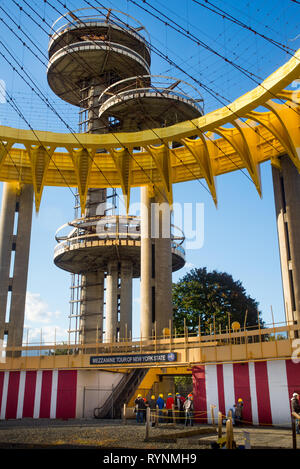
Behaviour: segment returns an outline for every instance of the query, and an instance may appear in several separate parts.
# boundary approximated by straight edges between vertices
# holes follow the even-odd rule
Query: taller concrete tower
[[[171,231],[171,202],[172,183],[153,185],[151,179],[151,168],[144,168],[149,175],[149,185],[142,188],[141,223],[138,218],[130,216],[107,216],[106,197],[106,188],[89,189],[84,216],[70,223],[74,228],[66,237],[58,237],[59,244],[55,251],[55,264],[62,268],[81,275],[80,316],[80,342],[85,343],[94,343],[96,338],[101,342],[104,327],[106,341],[120,340],[130,336],[132,329],[132,278],[141,276],[141,336],[147,338],[154,334],[161,335],[164,328],[169,326],[172,316],[172,271],[184,266],[183,235],[176,236]],[[102,16],[97,9],[84,9],[67,13],[54,24],[49,46],[48,82],[53,91],[64,100],[81,108],[81,123],[83,131],[101,134],[112,131],[116,136],[116,148],[123,146],[117,136],[117,132],[142,130],[169,125],[200,116],[203,111],[198,101],[192,99],[179,88],[182,81],[165,77],[151,77],[150,72],[150,50],[144,27],[134,19],[114,10],[106,10]],[[134,148],[126,148],[120,153],[112,149],[116,164],[120,171],[126,171],[134,158]],[[82,147],[79,151],[76,162],[81,171],[85,164],[87,178],[89,163],[86,150]],[[161,163],[163,167],[169,164],[167,155]],[[103,152],[99,138],[99,153]],[[157,220],[153,226],[152,219]],[[105,319],[103,314],[105,302]],[[92,188],[92,180],[88,185]]]
[[[33,186],[29,184],[20,185],[16,183],[4,183],[0,221],[0,340],[5,341],[8,347],[22,346],[27,281],[33,205]]]
[[[283,156],[279,158],[279,167],[272,167],[277,224],[280,253],[282,278],[286,317],[288,324],[300,323],[300,176],[297,169],[288,156]]]

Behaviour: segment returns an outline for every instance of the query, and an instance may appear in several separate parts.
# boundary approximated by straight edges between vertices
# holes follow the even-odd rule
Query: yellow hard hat
[[[151,399],[155,399],[155,396],[153,395],[152,394]]]
[[[137,395],[138,398],[143,396],[140,394]]]
[[[240,398],[239,397],[238,402],[243,402],[243,400],[244,399]]]
[[[163,398],[163,394],[159,394],[159,397]]]

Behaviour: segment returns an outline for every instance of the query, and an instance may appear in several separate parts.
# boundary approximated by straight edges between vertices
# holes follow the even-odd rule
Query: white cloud
[[[55,319],[60,316],[60,312],[58,311],[53,312],[49,311],[48,304],[44,301],[42,299],[39,293],[35,293],[27,292],[26,296],[25,313],[25,320],[32,322],[38,323],[50,323],[52,319]]]
[[[184,268],[189,269],[197,268],[196,267],[196,265],[192,264],[194,263],[186,262],[184,266]]]
[[[42,343],[46,344],[63,343],[61,342],[67,343],[68,337],[67,330],[59,326],[55,325],[45,326],[41,328],[36,327],[32,328],[25,325],[24,336],[24,341],[26,342],[28,338],[28,343],[34,344],[38,344]]]

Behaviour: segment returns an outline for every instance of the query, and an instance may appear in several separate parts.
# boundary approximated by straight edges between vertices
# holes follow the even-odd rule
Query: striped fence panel
[[[70,370],[40,370],[38,371],[10,371],[0,372],[0,419],[43,418],[76,418],[77,371]]]
[[[243,398],[243,420],[249,424],[290,426],[291,420],[290,400],[294,392],[300,393],[300,363],[295,363],[291,360],[270,360],[266,361],[226,364],[204,365],[193,368],[194,398],[195,415],[199,422],[207,423],[211,421],[211,405],[216,405],[215,416],[219,410],[225,416],[239,398]]]

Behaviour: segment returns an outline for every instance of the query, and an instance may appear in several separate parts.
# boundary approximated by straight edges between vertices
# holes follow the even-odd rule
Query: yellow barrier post
[[[172,404],[172,410],[173,424],[174,428],[176,425],[176,413],[174,404]]]
[[[214,409],[217,407],[214,405],[210,405],[211,413],[211,417],[212,425],[215,426],[215,422]]]
[[[127,424],[126,417],[126,403],[124,403],[123,408],[123,424],[125,425]]]
[[[296,420],[298,420],[300,419],[300,415],[295,412],[292,412],[291,418],[292,422],[292,433],[293,449],[297,449],[297,445],[296,428]]]
[[[226,422],[226,448],[228,449],[232,449],[233,447],[233,435],[232,420],[233,419],[229,418],[228,419]]]
[[[149,439],[150,422],[150,407],[147,407],[146,412],[146,426],[145,441],[148,441]]]
[[[218,438],[222,438],[222,423],[223,419],[222,414],[219,410],[218,415]]]

